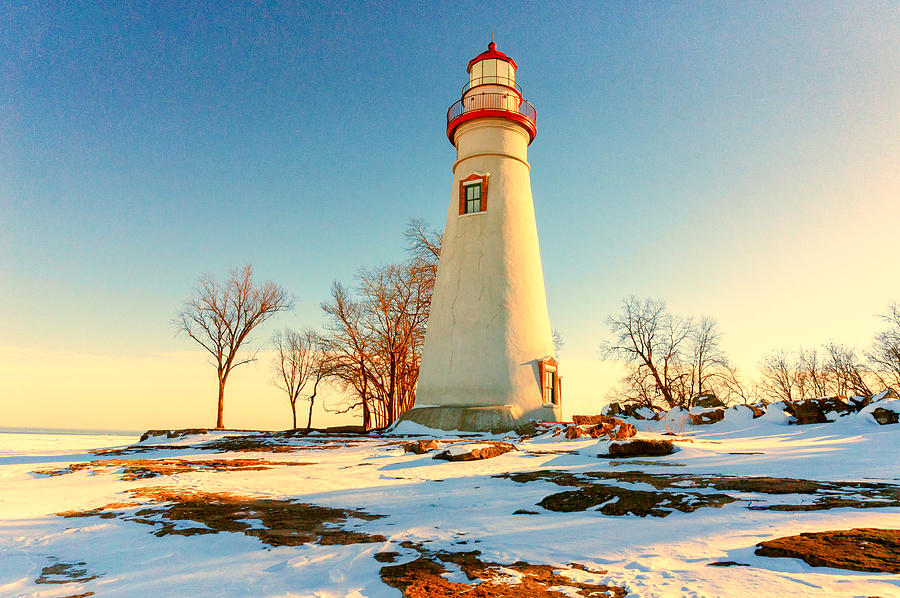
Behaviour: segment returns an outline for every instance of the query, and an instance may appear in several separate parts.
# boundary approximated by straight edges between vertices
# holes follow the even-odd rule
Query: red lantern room
[[[469,80],[462,88],[461,98],[448,109],[447,118],[447,136],[451,143],[456,145],[454,137],[457,127],[465,122],[478,118],[504,118],[517,123],[525,128],[529,135],[529,145],[536,135],[536,112],[532,104],[523,98],[522,88],[516,82],[515,77],[517,66],[512,58],[496,50],[496,45],[492,40],[486,52],[481,53],[470,61],[468,65]]]

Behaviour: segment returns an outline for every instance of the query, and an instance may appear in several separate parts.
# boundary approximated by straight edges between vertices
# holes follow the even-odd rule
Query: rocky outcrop
[[[420,440],[413,442],[403,443],[404,453],[424,454],[439,447],[439,443],[434,440]]]
[[[848,414],[856,411],[855,405],[840,397],[820,397],[786,404],[785,410],[792,418],[791,422],[801,425],[832,422],[839,416]]]
[[[756,553],[761,556],[800,559],[813,567],[828,567],[856,571],[900,573],[900,530],[887,529],[859,528],[855,529],[818,532],[778,538],[760,543]]]
[[[608,416],[622,416],[640,420],[660,420],[660,414],[656,410],[630,403],[622,403],[614,402],[605,406],[602,411],[603,415]]]
[[[661,456],[670,454],[674,452],[674,446],[672,442],[668,440],[636,439],[626,442],[622,442],[612,443],[609,448],[608,457],[628,457]]]
[[[892,410],[880,407],[876,407],[872,413],[873,418],[881,425],[896,424],[900,421],[900,413]]]
[[[765,415],[766,411],[764,408],[758,405],[743,405],[752,411],[753,415],[753,419],[755,419]]]
[[[209,429],[203,428],[196,428],[194,429],[157,430],[148,430],[142,434],[139,441],[144,441],[151,437],[155,437],[164,436],[168,439],[182,437],[190,435],[207,434]]]
[[[484,443],[461,443],[455,444],[447,449],[435,454],[433,458],[451,461],[467,461],[487,459],[495,457],[511,451],[517,450],[515,446],[509,443],[501,442],[486,442]]]
[[[566,430],[566,439],[575,439],[584,436],[589,436],[593,438],[608,438],[614,440],[633,437],[636,433],[636,429],[633,425],[626,423],[620,419],[599,415],[590,416],[573,416],[574,425],[569,425]]]
[[[725,412],[725,407],[709,409],[696,412],[692,412],[689,414],[692,425],[703,425],[712,424],[720,421],[724,418]]]
[[[724,408],[725,404],[713,394],[706,394],[694,398],[691,404],[695,407],[706,408]]]

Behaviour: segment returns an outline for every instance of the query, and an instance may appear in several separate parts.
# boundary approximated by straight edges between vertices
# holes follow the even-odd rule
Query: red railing
[[[532,123],[532,127],[536,127],[536,110],[531,103],[523,99],[519,102],[519,97],[512,93],[492,93],[471,94],[459,100],[450,106],[447,113],[447,122],[448,126],[456,119],[470,112],[485,110],[494,110],[508,112],[520,115]]]
[[[465,84],[462,88],[461,95],[463,95],[469,90],[475,87],[483,85],[500,85],[513,88],[522,96],[523,95],[523,91],[520,85],[511,78],[496,76],[484,76],[482,77],[472,79]]]

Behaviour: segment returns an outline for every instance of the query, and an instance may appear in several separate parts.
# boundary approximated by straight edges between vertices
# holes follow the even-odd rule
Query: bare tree
[[[750,396],[743,384],[736,368],[730,365],[728,358],[721,346],[721,335],[716,321],[710,317],[684,318],[669,314],[662,300],[630,298],[623,300],[620,314],[606,318],[614,339],[601,345],[602,357],[624,360],[626,371],[621,390],[626,401],[649,407],[660,406],[671,408],[676,406],[691,407],[695,399],[703,395],[712,395],[726,403],[736,400],[747,402]]]
[[[801,347],[798,354],[797,365],[797,377],[801,398],[813,398],[829,396],[832,386],[831,381],[826,368],[826,364],[820,359],[816,349],[805,349]]]
[[[616,358],[625,361],[628,373],[623,381],[631,400],[651,408],[656,399],[661,399],[668,408],[685,403],[685,396],[689,395],[689,374],[684,371],[682,357],[693,328],[692,320],[675,317],[667,312],[663,301],[649,298],[641,300],[633,296],[623,300],[620,314],[606,318],[614,339],[601,344],[601,351],[605,359]]]
[[[561,334],[557,329],[552,329],[552,340],[554,348],[554,357],[559,360],[559,355],[560,351],[565,344],[565,342]]]
[[[181,310],[173,321],[177,333],[183,333],[203,347],[212,356],[211,363],[216,367],[218,383],[217,429],[224,428],[223,418],[224,388],[231,371],[236,367],[255,360],[256,352],[252,350],[245,353],[239,353],[254,329],[276,313],[292,308],[293,302],[283,288],[273,282],[266,282],[258,286],[252,279],[252,267],[247,265],[231,272],[229,278],[224,282],[217,281],[208,274],[202,275],[190,299],[185,302]]]
[[[287,394],[292,412],[292,430],[297,428],[296,404],[306,390],[305,399],[309,404],[307,431],[311,428],[311,419],[319,385],[325,379],[333,373],[333,358],[326,350],[324,341],[318,333],[309,329],[299,332],[288,329],[274,333],[272,341],[275,351],[272,366],[274,374],[272,383]]]
[[[387,426],[413,405],[433,281],[415,262],[363,270],[358,274],[359,298],[354,300],[342,285],[335,283],[332,288],[332,300],[322,305],[329,317],[330,351],[339,357],[340,366],[335,371],[346,387],[354,391],[355,399],[350,407],[362,407],[365,428]]]
[[[790,352],[781,350],[771,352],[763,357],[760,365],[761,375],[760,387],[763,392],[769,396],[790,403],[799,398],[798,378],[796,361]]]
[[[900,390],[900,304],[895,302],[888,306],[887,312],[883,314],[878,314],[879,319],[886,323],[887,327],[876,336],[870,349],[866,354],[873,367],[872,371],[884,387]]]
[[[410,259],[403,263],[361,270],[357,276],[357,297],[338,281],[332,285],[331,300],[321,305],[328,316],[328,349],[338,362],[333,374],[354,396],[341,412],[361,407],[364,428],[387,426],[414,404],[422,348],[440,252],[441,237],[427,230],[420,221],[411,221],[407,231]]]
[[[825,369],[830,379],[835,393],[841,396],[862,396],[867,397],[873,394],[869,385],[870,371],[858,358],[854,349],[832,341],[824,347],[827,354],[825,365]]]

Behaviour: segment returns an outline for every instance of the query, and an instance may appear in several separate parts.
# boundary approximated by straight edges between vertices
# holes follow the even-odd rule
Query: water
[[[46,455],[75,452],[82,452],[92,449],[116,447],[136,443],[139,439],[141,432],[133,431],[109,430],[26,428],[0,428],[0,457],[9,456]]]

